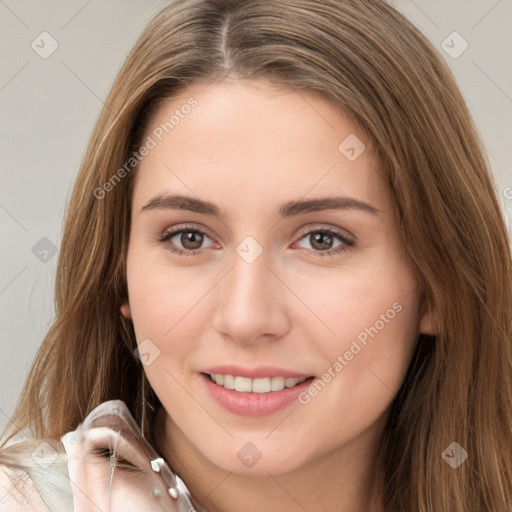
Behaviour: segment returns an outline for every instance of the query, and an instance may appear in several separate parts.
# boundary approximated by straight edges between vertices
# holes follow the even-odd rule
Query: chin
[[[307,458],[301,448],[276,439],[271,442],[267,439],[249,441],[244,435],[244,439],[236,438],[231,441],[228,451],[226,449],[204,454],[215,465],[224,470],[238,474],[256,476],[268,477],[268,474],[277,475],[287,473],[297,469],[307,462]],[[299,454],[304,455],[299,458]]]

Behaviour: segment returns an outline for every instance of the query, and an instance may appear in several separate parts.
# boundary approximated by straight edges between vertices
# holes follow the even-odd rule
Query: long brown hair
[[[69,203],[59,257],[56,284],[56,317],[40,348],[14,414],[8,434],[29,426],[37,437],[56,439],[77,426],[91,409],[107,399],[123,399],[148,437],[159,401],[150,388],[134,352],[136,341],[131,323],[123,319],[118,308],[127,297],[125,259],[128,243],[133,169],[106,189],[105,185],[139,148],[147,117],[163,99],[177,96],[190,83],[221,80],[225,76],[260,80],[322,95],[344,110],[369,136],[394,199],[402,240],[422,285],[423,306],[437,312],[438,323],[435,337],[420,336],[406,379],[394,402],[381,449],[386,510],[397,512],[439,512],[443,511],[508,512],[512,500],[512,266],[508,236],[487,161],[468,110],[448,68],[424,36],[390,5],[378,0],[178,0],[165,7],[143,32],[116,78],[91,137]],[[442,452],[455,441],[467,451],[468,459],[455,470],[443,460]]]

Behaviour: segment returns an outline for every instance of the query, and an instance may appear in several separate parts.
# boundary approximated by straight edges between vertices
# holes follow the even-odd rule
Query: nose
[[[219,284],[218,293],[218,304],[216,308],[214,319],[214,328],[224,337],[243,344],[274,340],[283,336],[288,332],[290,325],[286,304],[287,295],[284,285],[268,267],[268,262],[263,253],[255,262],[248,263],[235,254],[233,266],[231,270]]]

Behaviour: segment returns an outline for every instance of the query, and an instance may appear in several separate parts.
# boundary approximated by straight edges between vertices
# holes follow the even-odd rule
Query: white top
[[[42,512],[86,512],[90,511],[131,512],[208,512],[193,499],[184,483],[170,468],[143,437],[139,428],[123,401],[114,400],[103,403],[94,409],[76,429],[62,436],[60,445],[57,449],[47,442],[41,442],[34,450],[34,445],[23,456],[34,467],[25,474],[15,473],[5,466],[0,466],[0,511],[19,512],[23,511]],[[66,454],[64,462],[59,454]]]

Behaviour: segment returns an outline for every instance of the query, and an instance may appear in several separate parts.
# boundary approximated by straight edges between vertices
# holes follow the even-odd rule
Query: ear
[[[425,305],[423,309],[423,313],[420,319],[419,330],[420,334],[430,335],[434,335],[438,334],[439,330],[439,321],[438,317],[437,312],[432,306]]]
[[[126,303],[123,303],[120,309],[122,314],[124,318],[130,320],[131,318],[131,314],[130,307],[127,301]]]

